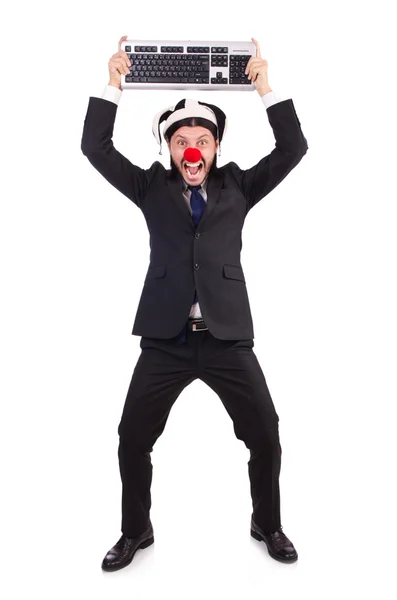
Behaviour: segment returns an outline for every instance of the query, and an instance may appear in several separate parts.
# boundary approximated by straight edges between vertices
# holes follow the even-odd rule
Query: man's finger
[[[252,70],[253,65],[258,66],[256,65],[261,64],[262,60],[262,59],[251,56],[249,60],[246,65],[245,71],[246,75],[247,73],[251,68]]]
[[[252,36],[251,40],[255,43],[256,49],[256,58],[261,58],[261,56],[259,44],[257,40],[255,40]]]
[[[119,41],[118,45],[118,49],[119,51],[121,50],[121,46],[122,42],[126,40],[129,37],[126,35],[124,36],[122,36]]]

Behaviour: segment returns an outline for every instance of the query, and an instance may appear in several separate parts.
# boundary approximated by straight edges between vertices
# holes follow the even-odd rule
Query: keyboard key
[[[148,77],[147,80],[148,83],[179,83],[181,82],[181,78],[177,77]]]

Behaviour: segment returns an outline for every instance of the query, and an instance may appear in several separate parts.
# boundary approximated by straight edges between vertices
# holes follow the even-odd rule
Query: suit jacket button
[[[199,265],[197,263],[194,265],[194,269],[197,270],[199,269]]]
[[[195,237],[197,240],[200,236],[200,233],[196,232],[198,233],[195,233]]]

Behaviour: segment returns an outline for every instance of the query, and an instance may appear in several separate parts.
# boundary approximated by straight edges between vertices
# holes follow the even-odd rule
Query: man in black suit
[[[102,568],[109,571],[122,568],[131,562],[137,549],[149,546],[154,540],[150,518],[152,469],[150,454],[157,439],[163,431],[172,406],[185,387],[198,378],[205,382],[220,398],[233,422],[235,434],[250,449],[249,472],[253,510],[251,517],[251,536],[266,543],[270,555],[277,560],[290,563],[297,560],[297,552],[281,527],[279,480],[281,457],[277,414],[264,376],[253,349],[254,332],[244,274],[240,263],[241,233],[246,215],[261,199],[274,189],[301,160],[308,148],[292,100],[279,100],[270,88],[267,75],[267,61],[261,58],[259,46],[255,39],[256,56],[249,59],[246,71],[265,105],[276,142],[275,150],[245,171],[233,161],[218,169],[215,156],[227,125],[226,115],[215,105],[186,99],[156,115],[153,121],[153,134],[161,145],[160,123],[165,121],[163,131],[171,157],[171,168],[167,171],[158,160],[147,170],[134,165],[114,148],[112,137],[118,101],[121,95],[121,74],[128,73],[131,63],[121,44],[126,36],[119,41],[119,51],[109,61],[110,80],[102,98],[90,97],[80,148],[92,165],[114,186],[142,210],[150,233],[150,261],[131,334],[141,336],[141,354],[134,369],[118,430],[120,438],[118,455],[122,485],[122,536],[103,559]]]

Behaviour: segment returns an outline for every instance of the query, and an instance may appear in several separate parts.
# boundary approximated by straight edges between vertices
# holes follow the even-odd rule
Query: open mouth
[[[203,166],[202,162],[198,162],[196,163],[184,163],[184,167],[185,173],[186,171],[189,176],[189,177],[193,179],[197,177],[201,172]]]

